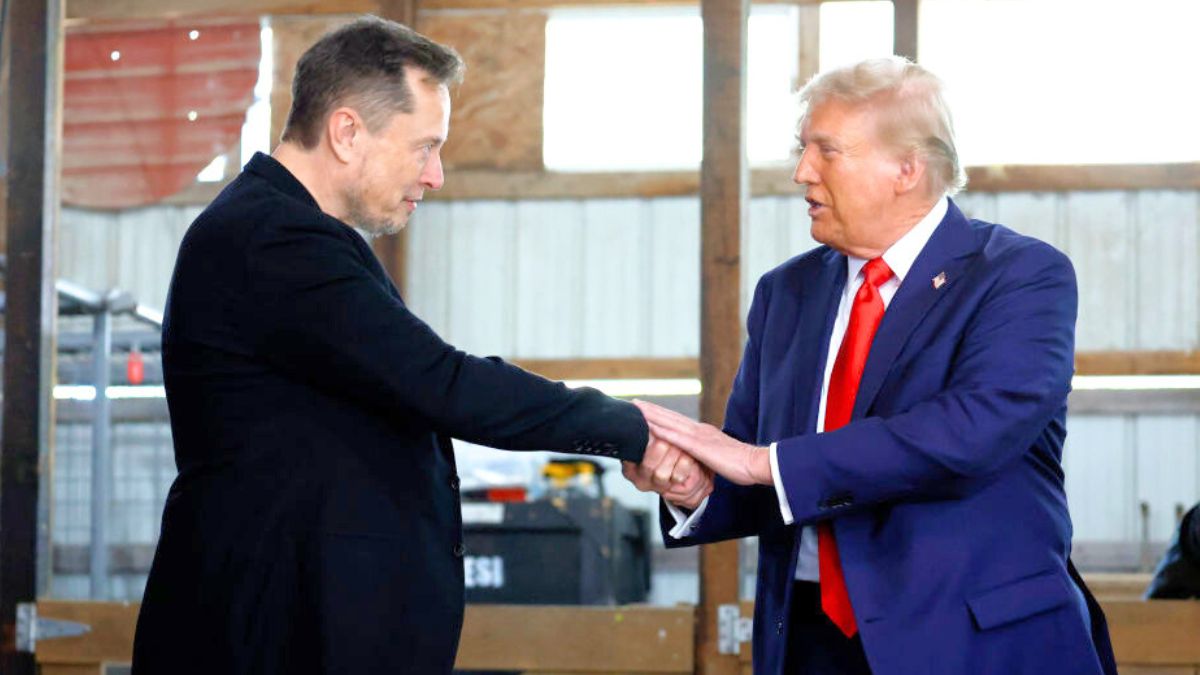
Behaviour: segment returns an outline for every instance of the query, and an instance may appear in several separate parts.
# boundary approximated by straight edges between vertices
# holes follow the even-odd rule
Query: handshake
[[[737,485],[773,484],[768,449],[741,442],[725,434],[714,426],[698,422],[678,413],[644,401],[633,401],[644,415],[650,430],[650,439],[642,463],[622,462],[622,473],[640,491],[658,493],[669,503],[692,511],[712,493],[716,474]]]

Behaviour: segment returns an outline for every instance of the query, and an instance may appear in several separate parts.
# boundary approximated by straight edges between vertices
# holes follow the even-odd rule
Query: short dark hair
[[[405,67],[414,67],[427,73],[429,81],[449,86],[461,82],[465,64],[453,48],[436,43],[404,25],[373,16],[364,16],[323,36],[304,53],[298,61],[292,85],[292,102],[281,140],[295,142],[310,150],[318,144],[322,127],[329,113],[341,105],[353,105],[373,133],[399,112],[413,112],[413,97],[405,78]]]

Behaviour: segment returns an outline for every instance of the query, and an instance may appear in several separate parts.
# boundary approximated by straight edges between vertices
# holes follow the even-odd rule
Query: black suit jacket
[[[179,474],[168,495],[160,538],[139,618],[132,666],[137,675],[192,673],[449,673],[452,669],[464,608],[461,519],[451,436],[504,449],[550,449],[640,461],[648,431],[637,408],[588,389],[571,390],[496,359],[479,359],[452,348],[408,310],[365,241],[348,226],[322,212],[306,189],[278,162],[262,154],[193,222],[181,245],[166,308],[163,337],[163,367]]]

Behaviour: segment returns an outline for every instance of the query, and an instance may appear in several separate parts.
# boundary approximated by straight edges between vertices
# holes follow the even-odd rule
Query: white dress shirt
[[[894,275],[878,288],[886,310],[916,259],[949,209],[947,197],[942,197],[925,217],[881,255]],[[868,260],[847,255],[847,283],[842,292],[828,348],[815,432],[823,433],[829,382],[836,357],[848,325],[854,297],[864,280],[862,270]],[[816,526],[804,526],[801,531],[801,539],[795,579],[815,582],[819,580]],[[672,537],[682,538],[695,529],[708,503],[707,499],[689,516],[670,503],[666,504],[677,525],[668,532]],[[773,481],[778,498],[782,520],[786,524],[792,524],[794,520],[780,476],[777,455],[777,443],[770,445],[770,463]]]

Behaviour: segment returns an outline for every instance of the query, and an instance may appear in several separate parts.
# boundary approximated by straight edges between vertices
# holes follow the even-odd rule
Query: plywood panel
[[[692,638],[695,624],[693,608],[608,607],[492,606],[470,605],[466,611],[461,644],[455,666],[464,670],[512,670],[541,672],[693,673]]]
[[[448,203],[424,202],[414,215],[408,227],[405,301],[412,311],[445,338],[449,326],[450,286],[450,273],[453,263],[450,246],[450,237],[454,222],[451,217],[452,205]]]
[[[643,354],[649,352],[650,272],[652,263],[648,235],[648,206],[642,200],[596,200],[584,203],[584,278],[583,357],[607,357]]]
[[[283,131],[292,100],[291,87],[296,64],[302,54],[324,34],[351,21],[353,16],[327,16],[273,16],[271,20],[273,53],[273,84],[270,95],[271,113],[270,146],[277,144]]]
[[[1195,640],[1200,631],[1200,602],[1181,600],[1155,600],[1151,601],[1106,601],[1101,603],[1107,618],[1116,659],[1119,664],[1136,664],[1142,666],[1195,666],[1200,664],[1200,640]]]
[[[1067,251],[1075,265],[1079,284],[1079,313],[1076,342],[1076,350],[1126,349],[1133,346],[1133,291],[1138,270],[1133,249],[1130,195],[1118,192],[1099,192],[1095,193],[1074,193],[1067,196],[1065,218],[1069,228]]]
[[[581,300],[583,289],[584,229],[582,207],[575,201],[531,201],[516,203],[517,241],[516,356],[541,359],[568,357],[582,352],[583,304]]]
[[[1139,534],[1137,518],[1136,473],[1133,426],[1130,420],[1122,417],[1080,415],[1068,417],[1068,433],[1063,461],[1075,539],[1087,541],[1136,541]]]
[[[1200,434],[1200,425],[1195,415],[1177,416],[1142,415],[1135,419],[1136,464],[1136,475],[1138,500],[1146,502],[1149,507],[1149,540],[1159,542],[1167,541],[1177,528],[1177,514],[1191,507],[1200,495],[1200,487],[1197,483],[1198,461],[1197,439]]]
[[[683,197],[659,199],[651,202],[649,232],[652,261],[650,268],[651,281],[650,310],[650,356],[661,357],[699,354],[699,306],[700,270],[699,247],[700,227],[699,199]]]
[[[545,50],[546,13],[522,11],[446,13],[421,15],[420,30],[432,39],[452,46],[460,52],[467,65],[465,81],[453,94],[453,112],[450,139],[443,153],[447,168],[542,169],[542,110]]]
[[[1200,228],[1200,212],[1195,192],[1146,191],[1136,194],[1136,236],[1137,276],[1135,309],[1132,327],[1135,334],[1135,346],[1139,349],[1194,349],[1200,341],[1200,279],[1198,275],[1200,248],[1197,232]]]
[[[452,263],[449,272],[448,328],[445,336],[458,348],[478,355],[511,354],[515,345],[516,277],[514,264],[516,244],[515,205],[505,202],[470,202],[454,204],[451,208],[450,246]]]

